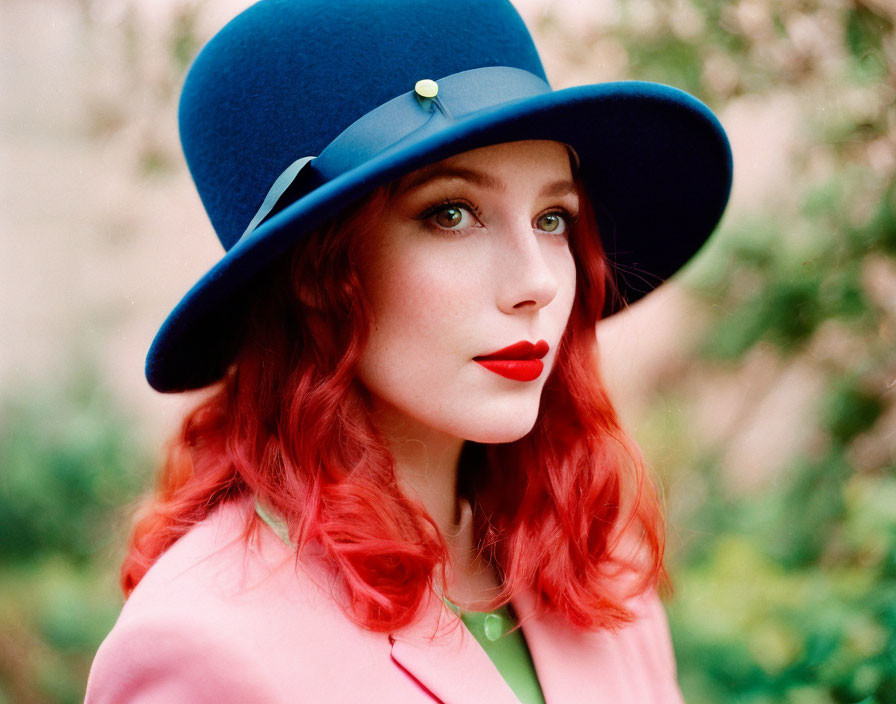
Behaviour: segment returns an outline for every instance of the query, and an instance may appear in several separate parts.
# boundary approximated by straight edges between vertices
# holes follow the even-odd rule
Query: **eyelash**
[[[482,218],[480,209],[470,202],[462,199],[445,199],[426,208],[416,219],[425,222],[434,229],[443,232],[453,232],[452,228],[445,228],[433,223],[427,222],[437,214],[449,208],[456,208],[466,210],[478,221]],[[564,208],[556,207],[545,211],[539,214],[536,219],[553,214],[559,215],[566,222],[566,231],[560,234],[568,236],[571,229],[577,224],[578,214],[574,215]],[[544,231],[548,234],[554,233]]]
[[[471,214],[477,221],[480,220],[481,212],[475,205],[468,201],[460,199],[444,199],[427,207],[417,218],[419,220],[439,231],[449,232],[454,231],[449,228],[445,228],[429,221],[436,215],[445,210],[452,208],[456,208],[464,210]]]

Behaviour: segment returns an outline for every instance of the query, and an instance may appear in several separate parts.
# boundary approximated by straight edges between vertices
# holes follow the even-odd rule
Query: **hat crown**
[[[181,98],[179,116],[181,139],[186,159],[205,208],[225,249],[229,249],[243,233],[275,179],[293,162],[301,157],[317,155],[351,123],[386,101],[412,90],[418,80],[439,78],[474,68],[499,65],[519,68],[544,78],[544,71],[530,35],[515,9],[505,0],[261,0],[231,21],[202,50],[187,75]]]

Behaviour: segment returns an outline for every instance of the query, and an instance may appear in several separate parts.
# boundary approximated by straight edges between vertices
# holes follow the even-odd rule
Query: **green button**
[[[438,85],[435,81],[428,79],[423,79],[416,82],[414,90],[420,97],[427,98],[435,98],[438,93]]]
[[[504,635],[504,619],[499,615],[495,613],[490,613],[485,617],[483,629],[486,637],[489,641],[496,641]]]

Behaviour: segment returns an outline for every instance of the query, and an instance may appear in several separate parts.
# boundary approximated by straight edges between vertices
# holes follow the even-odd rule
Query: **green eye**
[[[461,208],[454,206],[450,206],[438,211],[435,215],[435,221],[440,227],[447,228],[453,228],[462,222],[464,214],[463,210]]]
[[[566,224],[564,218],[558,213],[547,213],[542,215],[537,219],[536,224],[537,228],[543,231],[551,233],[559,232],[562,233],[565,229]]]

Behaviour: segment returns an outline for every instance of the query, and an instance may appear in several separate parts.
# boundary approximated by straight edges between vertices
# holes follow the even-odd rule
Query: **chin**
[[[493,415],[487,418],[478,418],[476,423],[470,425],[459,435],[466,440],[483,444],[498,444],[515,442],[528,434],[534,426],[537,418],[538,407],[522,410],[518,407],[509,412]]]
[[[527,430],[520,432],[503,432],[499,431],[491,432],[482,432],[470,434],[470,436],[464,439],[481,444],[504,444],[514,442],[526,436],[533,426],[529,426]]]

